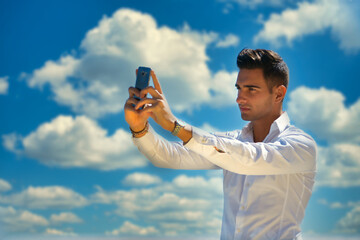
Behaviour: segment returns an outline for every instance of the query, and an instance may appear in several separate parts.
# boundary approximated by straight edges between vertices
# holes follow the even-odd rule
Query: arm
[[[304,172],[315,172],[316,145],[313,139],[304,133],[296,130],[290,131],[291,134],[282,134],[281,138],[276,139],[272,142],[268,143],[255,143],[243,142],[236,139],[201,133],[194,128],[182,128],[178,135],[179,138],[186,142],[186,150],[180,145],[176,145],[177,147],[172,148],[162,140],[160,145],[172,156],[175,154],[180,155],[189,153],[198,155],[195,159],[205,159],[219,167],[235,173],[253,175],[265,175],[284,174]],[[154,73],[152,72],[155,88],[149,87],[141,91],[136,93],[142,100],[136,103],[136,106],[131,111],[142,116],[152,117],[160,126],[169,131],[173,130],[176,119],[172,113],[168,104],[163,94],[159,83]],[[153,98],[144,98],[148,92]],[[146,104],[151,105],[141,110],[139,109]],[[146,153],[150,156],[156,156],[150,151]],[[127,121],[132,129],[131,122]]]
[[[193,128],[193,138],[186,144],[186,148],[197,153],[219,167],[235,173],[251,175],[267,175],[295,173],[316,172],[316,144],[312,138],[303,132],[287,130],[286,133],[269,143],[265,143],[261,142],[257,143],[243,142],[239,140],[211,135],[206,135]]]
[[[155,88],[149,87],[141,91],[132,87],[129,88],[129,98],[124,105],[125,118],[133,132],[137,132],[134,136],[133,141],[138,148],[155,166],[167,168],[182,169],[213,169],[218,167],[199,155],[187,149],[181,144],[167,141],[155,133],[151,127],[147,131],[147,122],[149,117],[151,117],[161,126],[167,130],[172,131],[175,125],[176,118],[172,113],[162,92],[161,87],[156,77],[155,73],[151,70],[151,76],[152,76]],[[181,136],[185,143],[190,139],[192,135],[190,126],[184,128],[179,132],[178,136]],[[144,98],[148,92],[153,98]],[[140,101],[134,98],[135,95],[143,99]],[[152,104],[145,108],[141,109],[145,104]]]
[[[163,168],[182,169],[218,169],[219,167],[215,165],[200,155],[194,152],[187,149],[181,143],[177,142],[171,142],[166,140],[160,136],[150,127],[148,132],[143,137],[137,138],[133,138],[134,144],[138,147],[139,151],[143,153],[155,166]]]

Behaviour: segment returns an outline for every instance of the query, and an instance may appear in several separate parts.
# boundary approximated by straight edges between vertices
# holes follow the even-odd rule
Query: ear
[[[275,98],[275,102],[280,103],[282,102],[286,94],[287,88],[283,85],[279,85],[281,86],[274,87]]]

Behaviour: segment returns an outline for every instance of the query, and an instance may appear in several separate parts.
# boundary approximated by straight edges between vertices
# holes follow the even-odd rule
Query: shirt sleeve
[[[239,174],[254,175],[269,175],[299,173],[316,172],[316,143],[310,136],[300,130],[282,134],[269,143],[259,142],[260,143],[244,142],[237,139],[211,134],[205,134],[199,129],[193,128],[193,138],[186,144],[186,148],[202,156],[209,161],[223,169]]]
[[[153,165],[163,168],[182,169],[191,169],[195,170],[202,169],[218,169],[219,167],[206,159],[205,157],[184,147],[182,143],[178,142],[171,142],[166,140],[156,133],[150,125],[148,133],[144,136],[140,138],[133,138],[134,143],[142,154],[151,161]]]

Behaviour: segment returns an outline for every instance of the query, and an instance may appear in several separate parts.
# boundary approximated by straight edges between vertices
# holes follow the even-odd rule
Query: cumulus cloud
[[[203,125],[199,127],[201,129],[205,131],[213,133],[218,132],[220,132],[220,130],[210,124],[206,122],[204,123],[203,124]],[[214,171],[209,171],[212,172]]]
[[[0,77],[0,94],[7,94],[9,86],[8,78],[9,80],[8,76],[4,76],[6,77]]]
[[[128,221],[125,221],[123,225],[117,229],[114,230],[110,232],[106,232],[107,235],[131,235],[145,235],[143,236],[153,235],[159,233],[159,231],[155,228],[152,226],[146,227],[142,227],[134,224]]]
[[[347,202],[348,203],[336,202],[330,202],[326,199],[319,199],[318,201],[319,203],[329,207],[332,209],[339,209],[348,208],[352,208],[360,206],[360,201],[355,202],[351,201]]]
[[[268,42],[278,47],[284,43],[291,45],[294,40],[299,39],[307,35],[323,32],[329,29],[335,39],[337,39],[340,43],[340,48],[348,52],[360,50],[360,42],[357,40],[360,39],[360,19],[358,13],[360,9],[360,5],[355,1],[325,0],[316,0],[312,2],[303,1],[298,4],[296,9],[285,9],[281,14],[273,13],[268,20],[264,22],[263,28],[254,38],[255,42],[263,41]]]
[[[238,46],[238,45],[240,41],[239,37],[233,34],[228,34],[224,39],[219,41],[216,43],[216,47],[223,48],[229,47],[232,46]]]
[[[83,220],[73,213],[69,212],[63,212],[59,214],[52,214],[50,218],[50,221],[55,224],[70,223],[82,223],[83,221]]]
[[[46,235],[62,236],[75,236],[78,235],[72,232],[67,232],[60,230],[52,228],[47,228],[44,233]]]
[[[162,179],[157,176],[149,174],[136,172],[129,175],[123,180],[123,184],[133,186],[144,186],[156,184],[161,183]]]
[[[330,142],[342,142],[346,141],[360,144],[360,99],[347,108],[344,103],[345,96],[341,93],[335,90],[330,90],[323,87],[319,89],[312,89],[305,87],[300,87],[290,93],[290,101],[288,105],[289,112],[296,120],[297,124],[305,127],[315,134],[317,137]]]
[[[347,187],[360,186],[360,161],[358,155],[360,149],[360,145],[350,144],[334,144],[327,147],[318,147],[318,162],[317,186]]]
[[[360,233],[360,205],[356,207],[355,207],[350,211],[342,218],[337,222],[336,226],[336,230],[337,232],[348,233]]]
[[[130,190],[106,191],[100,188],[91,198],[94,203],[109,204],[115,204],[117,208],[114,213],[130,220],[135,224],[140,226],[145,229],[152,227],[158,231],[163,235],[174,235],[191,233],[206,234],[219,234],[221,224],[222,210],[222,178],[218,177],[206,178],[198,176],[194,177],[190,177],[185,175],[179,175],[170,182],[164,182],[160,185],[144,188],[135,188]],[[121,232],[118,228],[108,233],[117,234]]]
[[[9,183],[5,180],[4,179],[0,179],[0,192],[5,192],[11,190],[12,188],[11,184]]]
[[[103,129],[94,121],[84,116],[78,116],[74,118],[70,116],[59,116],[49,122],[41,124],[35,131],[24,137],[13,134],[3,135],[3,145],[9,150],[14,152],[36,160],[49,166],[72,167],[83,167],[104,170],[109,170],[125,168],[126,169],[145,166],[147,163],[132,144],[130,134],[122,129],[118,129],[112,136],[107,136],[107,130]]]
[[[357,154],[360,150],[360,99],[348,107],[344,103],[345,98],[343,94],[337,91],[324,88],[316,89],[312,89],[305,87],[300,87],[290,93],[290,99],[288,105],[288,112],[295,124],[300,127],[309,131],[318,139],[326,143],[318,146],[318,160],[317,162],[318,170],[316,186],[348,187],[360,185],[360,161]]]
[[[276,7],[283,6],[285,1],[283,0],[218,0],[221,2],[225,2],[229,4],[234,3],[241,5],[239,6],[248,7],[252,9],[253,9],[259,6],[271,6]]]
[[[37,227],[49,226],[49,223],[45,218],[41,216],[28,211],[18,210],[17,210],[12,207],[1,207],[0,205],[0,223],[4,226],[7,231],[14,232],[29,231],[33,230]]]
[[[350,209],[343,217],[338,220],[333,231],[333,232],[338,233],[344,234],[345,233],[349,234],[360,233],[360,201],[354,202],[355,201],[341,202],[338,201],[334,202],[330,202],[326,199],[319,199],[318,202],[323,205],[327,206],[331,209]]]
[[[68,209],[82,207],[88,205],[88,200],[80,194],[75,192],[71,189],[60,186],[37,187],[30,186],[21,192],[7,195],[0,195],[0,203],[14,205],[34,209]]]
[[[217,105],[225,105],[230,103],[229,99],[233,100],[233,91],[228,92],[226,88],[216,88],[214,76],[207,65],[208,57],[205,50],[212,44],[219,47],[232,46],[238,42],[237,36],[229,35],[222,40],[217,33],[209,32],[201,32],[193,30],[186,24],[181,28],[175,30],[165,26],[158,26],[153,16],[129,9],[120,9],[110,17],[104,16],[96,27],[88,31],[81,44],[81,56],[63,55],[57,61],[49,60],[40,68],[35,70],[30,74],[23,74],[30,87],[41,88],[48,85],[54,95],[54,100],[60,104],[70,107],[74,112],[84,114],[93,117],[99,117],[109,113],[116,113],[122,111],[124,102],[128,95],[127,90],[129,86],[134,85],[135,77],[135,69],[140,65],[150,66],[155,70],[170,103],[175,110],[180,111],[191,110],[203,104],[213,104],[213,96],[221,100]],[[233,77],[232,73],[222,72],[225,78]],[[237,79],[232,78],[233,82]]]

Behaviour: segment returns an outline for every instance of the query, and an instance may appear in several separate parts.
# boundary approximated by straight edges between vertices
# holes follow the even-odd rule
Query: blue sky
[[[360,232],[360,113],[359,84],[360,42],[360,4],[356,1],[325,0],[303,1],[282,0],[260,1],[237,0],[191,1],[186,0],[156,1],[67,1],[19,1],[6,1],[0,0],[0,103],[1,107],[0,130],[1,137],[0,160],[0,239],[8,239],[59,236],[69,239],[96,238],[118,239],[122,237],[165,239],[193,237],[217,240],[220,231],[222,212],[222,171],[186,171],[154,168],[133,146],[122,108],[127,95],[127,88],[135,83],[135,69],[141,65],[152,67],[157,74],[169,102],[176,116],[196,126],[211,131],[223,131],[241,128],[247,123],[241,120],[235,100],[236,56],[243,47],[273,49],[283,57],[290,69],[290,84],[284,106],[294,124],[309,133],[316,139],[319,149],[317,182],[301,228],[309,239],[358,237]],[[171,141],[175,139],[152,123],[155,129]]]

